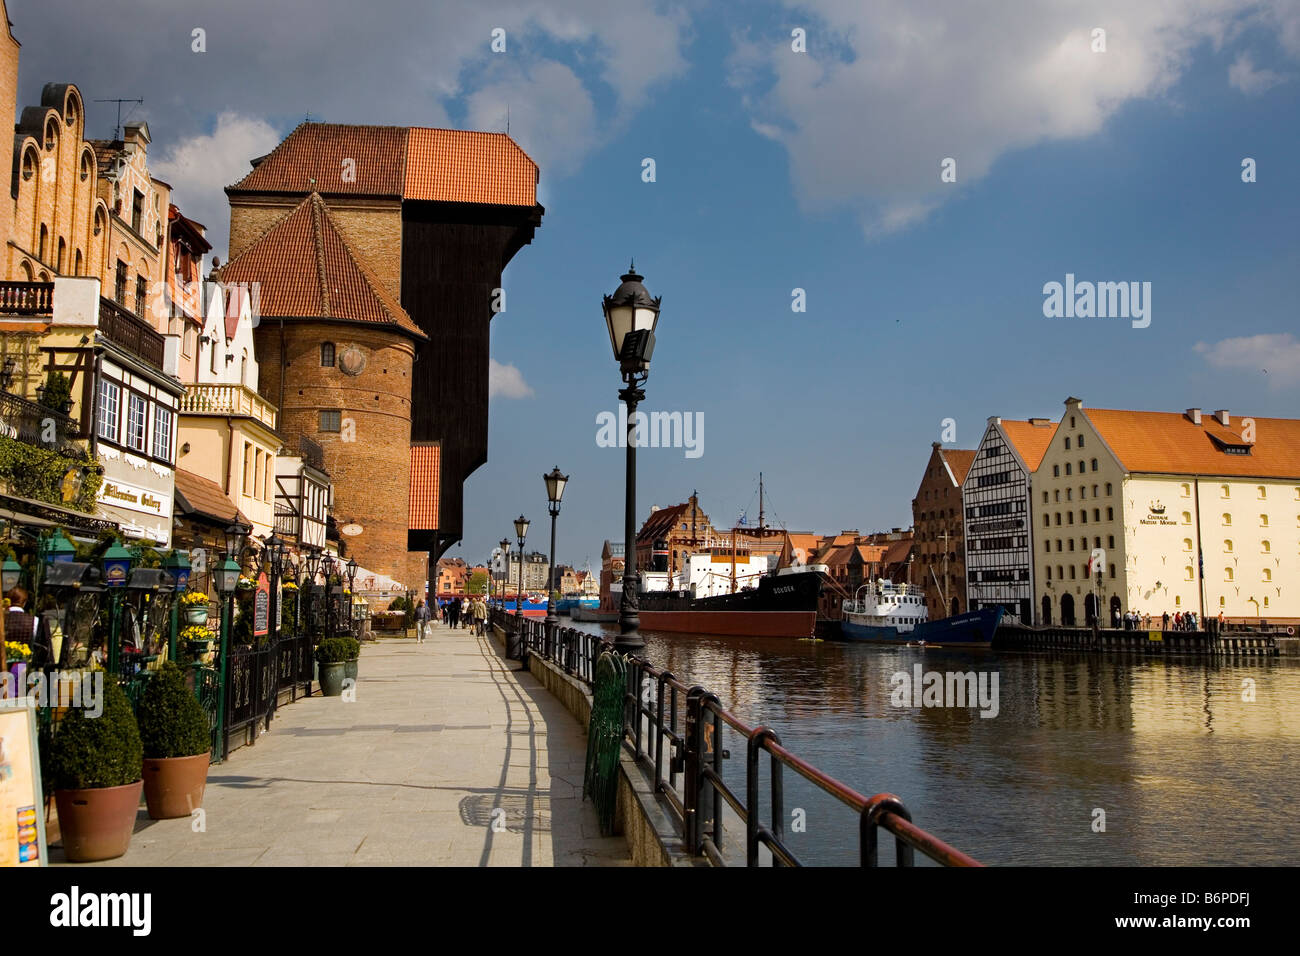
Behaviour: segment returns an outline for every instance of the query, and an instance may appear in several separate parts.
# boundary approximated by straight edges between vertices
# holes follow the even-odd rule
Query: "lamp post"
[[[569,476],[562,474],[556,465],[552,471],[543,476],[546,485],[548,500],[548,510],[551,520],[550,561],[548,571],[547,614],[545,621],[549,633],[558,622],[553,599],[554,585],[556,524],[562,498]]]
[[[620,633],[614,642],[617,648],[638,648],[645,645],[639,633],[635,539],[636,405],[645,398],[644,386],[655,343],[655,331],[660,311],[661,297],[651,297],[642,283],[643,277],[637,274],[633,262],[614,294],[604,297],[602,305],[612,349],[625,385],[618,395],[627,407],[624,570],[620,609]]]
[[[177,661],[177,642],[179,626],[179,598],[187,589],[192,570],[189,560],[182,552],[174,549],[163,563],[163,567],[173,578],[174,595],[170,613],[170,630],[168,652],[168,661]]]
[[[225,730],[226,706],[226,690],[230,677],[229,653],[230,633],[234,602],[241,567],[228,553],[214,575],[216,587],[221,598],[222,611],[219,644],[220,677],[218,683],[218,739],[223,761],[228,757],[228,746]]]
[[[324,589],[326,605],[326,636],[331,638],[335,636],[334,603],[331,578],[334,571],[335,562],[333,556],[326,552],[321,559],[321,570],[325,580]]]
[[[346,575],[348,580],[347,605],[348,624],[349,630],[356,637],[355,631],[356,629],[353,603],[355,599],[354,588],[355,577],[358,569],[358,565],[354,558],[350,558],[346,566]]]
[[[524,548],[526,536],[530,523],[528,519],[521,514],[514,522],[518,542],[520,567],[518,578],[518,587],[516,599],[516,606],[517,618],[515,631],[516,639],[515,655],[507,654],[507,656],[514,656],[522,662],[524,658],[524,596],[523,581],[525,553]]]
[[[508,538],[503,538],[499,543],[500,545],[503,565],[502,576],[502,584],[500,590],[499,599],[502,613],[505,609],[506,587],[508,579],[508,559],[510,548],[510,543]]]
[[[119,676],[118,663],[120,648],[120,613],[128,574],[132,560],[132,553],[116,539],[113,545],[106,550],[102,558],[104,585],[111,590],[109,645],[106,666],[109,675]]]

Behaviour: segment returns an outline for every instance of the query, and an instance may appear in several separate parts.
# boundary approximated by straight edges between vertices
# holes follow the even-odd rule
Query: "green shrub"
[[[142,746],[138,726],[126,694],[111,675],[105,675],[103,711],[99,717],[89,717],[83,708],[73,708],[60,723],[52,738],[49,766],[52,790],[111,788],[136,782],[142,779]]]
[[[357,639],[350,637],[339,638],[346,642],[350,650],[347,660],[353,660],[358,659],[361,647],[360,643]]]
[[[316,650],[316,660],[323,664],[345,662],[355,658],[354,647],[360,648],[358,644],[354,639],[341,637],[333,637],[321,641]]]
[[[169,661],[147,683],[138,708],[138,722],[144,757],[150,759],[184,757],[207,753],[212,745],[208,717],[192,691],[186,686],[184,671]]]

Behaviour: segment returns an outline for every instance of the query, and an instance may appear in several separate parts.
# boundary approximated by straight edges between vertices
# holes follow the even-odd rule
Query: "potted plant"
[[[211,733],[207,716],[195,695],[186,685],[184,672],[178,665],[169,662],[163,665],[148,682],[139,703],[138,720],[143,752],[144,791],[150,817],[154,819],[167,819],[190,816],[202,804],[210,759]]]
[[[23,642],[13,641],[4,641],[6,662],[9,672],[13,675],[18,692],[18,696],[24,696],[26,689],[25,674],[32,657],[31,646]]]
[[[180,599],[181,608],[187,625],[202,625],[208,620],[210,599],[208,595],[201,591],[191,590],[184,593]]]
[[[185,641],[191,654],[198,657],[207,652],[212,638],[212,633],[206,626],[192,625],[183,629],[178,636],[180,640]]]
[[[103,709],[98,717],[89,717],[83,708],[72,708],[55,729],[50,747],[49,770],[56,803],[65,854],[69,862],[87,862],[117,858],[126,852],[134,829],[142,788],[142,746],[137,723],[125,693],[114,679],[105,679]]]
[[[357,643],[348,638],[334,637],[322,640],[316,649],[315,658],[319,665],[319,680],[324,696],[340,696],[343,688],[346,664],[353,654],[352,644]]]
[[[351,679],[355,682],[358,677],[358,670],[359,654],[361,647],[360,642],[351,637],[343,637],[338,639],[345,641],[349,648],[349,656],[346,661],[344,671],[344,676]]]

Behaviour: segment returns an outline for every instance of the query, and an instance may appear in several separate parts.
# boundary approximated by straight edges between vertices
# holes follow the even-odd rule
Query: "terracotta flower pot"
[[[143,760],[144,792],[150,817],[154,819],[169,819],[191,816],[193,809],[201,808],[211,759],[208,753],[193,756],[170,758],[147,758]]]
[[[70,862],[91,862],[118,858],[127,851],[135,825],[143,780],[118,787],[56,791],[55,796],[65,855]]]

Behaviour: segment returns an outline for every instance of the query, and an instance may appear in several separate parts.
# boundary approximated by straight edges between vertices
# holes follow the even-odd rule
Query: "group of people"
[[[1144,630],[1151,631],[1155,625],[1164,631],[1197,631],[1203,625],[1196,612],[1189,611],[1185,612],[1179,611],[1172,616],[1166,611],[1158,618],[1153,618],[1151,614],[1131,610],[1121,614],[1117,607],[1112,612],[1112,626],[1116,629],[1122,629],[1128,631]],[[1222,612],[1217,622],[1221,630],[1224,622]]]
[[[470,628],[480,637],[486,632],[487,604],[481,595],[473,598],[467,597],[458,599],[454,598],[436,602],[443,626],[454,628]],[[433,602],[420,601],[415,612],[417,635],[417,643],[423,643],[431,634],[434,619]]]

